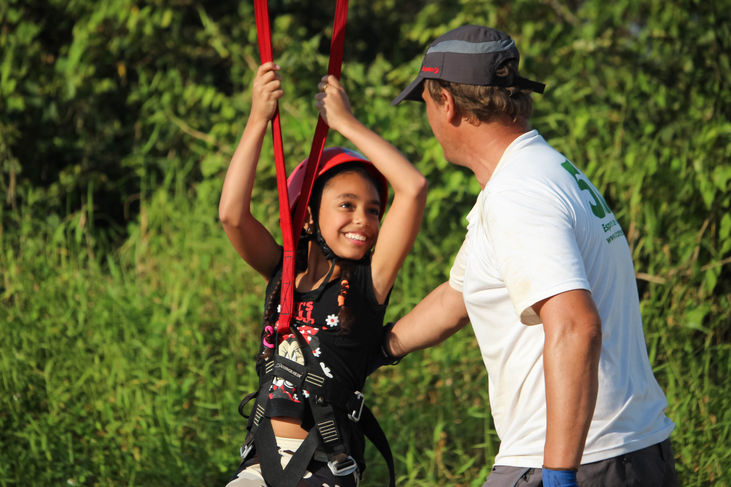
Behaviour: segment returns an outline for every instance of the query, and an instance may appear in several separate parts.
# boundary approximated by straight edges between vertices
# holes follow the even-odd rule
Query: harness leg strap
[[[291,458],[286,467],[282,468],[279,450],[269,418],[266,418],[260,425],[254,439],[262,473],[267,484],[273,487],[296,487],[301,480],[314,454],[319,442],[315,429],[311,430],[298,449]]]

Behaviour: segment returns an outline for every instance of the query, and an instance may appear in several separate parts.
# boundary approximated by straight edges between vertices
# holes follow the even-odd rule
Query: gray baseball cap
[[[543,94],[545,84],[526,79],[516,75],[501,78],[495,73],[506,61],[519,60],[519,53],[515,43],[509,35],[492,28],[473,25],[465,25],[450,31],[436,39],[427,50],[418,76],[391,102],[394,106],[404,100],[422,101],[423,80],[428,79],[436,79],[465,84],[490,86],[517,87]]]

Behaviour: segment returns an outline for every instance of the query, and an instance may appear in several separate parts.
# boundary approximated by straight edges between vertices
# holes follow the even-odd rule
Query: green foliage
[[[0,7],[0,391],[0,485],[223,485],[235,466],[244,423],[235,410],[241,396],[255,386],[252,358],[257,344],[264,282],[237,258],[215,219],[222,178],[251,104],[248,88],[258,61],[252,3],[178,0],[83,2],[5,0]],[[399,317],[444,278],[463,236],[464,218],[480,188],[469,173],[446,163],[417,103],[392,108],[389,101],[414,77],[426,44],[448,29],[466,23],[484,23],[512,33],[522,52],[521,68],[527,76],[548,83],[546,95],[536,97],[534,125],[600,187],[628,236],[637,267],[649,355],[677,428],[672,436],[682,486],[729,485],[729,324],[731,320],[731,135],[729,77],[729,10],[717,2],[645,0],[641,2],[560,1],[376,0],[350,3],[343,79],[358,118],[396,144],[430,180],[430,194],[422,231],[393,291],[388,317]],[[484,368],[471,331],[463,330],[440,347],[408,356],[399,366],[376,372],[368,386],[368,400],[392,441],[400,485],[482,485],[499,443],[491,421]],[[275,58],[282,67],[285,95],[281,105],[286,156],[289,168],[306,155],[315,124],[313,89],[326,67],[333,3],[283,0],[271,3]],[[278,227],[271,143],[265,143],[258,176],[256,215],[272,229]],[[383,485],[387,471],[373,448],[364,485]],[[346,143],[331,133],[330,144]]]

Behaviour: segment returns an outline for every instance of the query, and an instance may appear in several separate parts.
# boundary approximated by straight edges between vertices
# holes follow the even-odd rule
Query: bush
[[[237,258],[216,221],[218,197],[225,169],[246,119],[251,78],[258,61],[252,4],[248,2],[75,2],[10,0],[0,5],[0,335],[0,485],[223,485],[234,469],[245,423],[235,410],[241,396],[256,386],[252,360],[258,337],[263,282]],[[393,291],[388,317],[399,317],[444,278],[464,233],[464,218],[480,188],[469,173],[447,165],[417,103],[392,109],[389,101],[413,78],[427,42],[462,23],[484,23],[512,33],[521,50],[524,74],[548,83],[546,94],[536,98],[535,126],[554,145],[591,176],[617,214],[634,254],[651,363],[668,399],[677,464],[683,485],[728,485],[729,369],[731,214],[729,120],[729,24],[727,14],[717,3],[690,1],[546,2],[533,0],[471,2],[378,0],[351,3],[343,78],[358,118],[396,144],[430,180],[430,194],[422,231]],[[410,355],[397,367],[378,372],[368,384],[368,400],[391,440],[400,485],[482,485],[499,445],[489,412],[484,368],[471,331],[467,328],[439,347]],[[286,96],[281,105],[288,167],[305,157],[316,121],[311,96],[326,67],[332,8],[319,2],[272,1],[275,58],[282,66]],[[274,230],[278,227],[271,143],[265,144],[258,176],[257,216]],[[387,470],[371,447],[365,485],[383,485]],[[345,142],[331,133],[332,145]]]

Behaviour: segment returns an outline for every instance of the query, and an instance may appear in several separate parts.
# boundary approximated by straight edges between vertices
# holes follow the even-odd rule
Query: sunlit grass
[[[229,246],[215,216],[215,192],[200,187],[197,191],[159,190],[143,201],[139,219],[129,228],[129,237],[119,250],[107,253],[89,247],[90,238],[81,218],[71,218],[54,227],[39,221],[17,222],[17,233],[4,232],[0,263],[3,274],[0,380],[3,392],[0,398],[0,485],[223,485],[237,464],[237,451],[246,423],[235,410],[242,395],[256,387],[252,358],[257,348],[263,281],[246,267]],[[400,365],[375,372],[367,388],[367,399],[391,440],[400,486],[480,486],[485,479],[499,443],[489,416],[486,374],[472,333],[468,327],[439,347],[407,356]],[[722,324],[707,322],[708,332],[670,325],[656,304],[644,302],[648,345],[658,378],[669,397],[669,415],[677,424],[673,439],[683,485],[728,485],[729,393],[725,375],[729,370],[728,347],[711,331]],[[392,297],[391,318],[403,313],[445,276],[449,257],[438,265],[420,265],[420,255],[429,255],[433,246],[426,231],[407,261]],[[364,486],[382,486],[387,478],[385,464],[370,445]],[[669,293],[657,293],[660,304]]]

